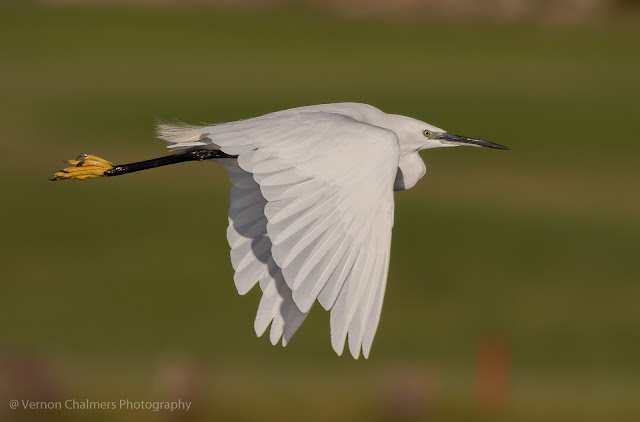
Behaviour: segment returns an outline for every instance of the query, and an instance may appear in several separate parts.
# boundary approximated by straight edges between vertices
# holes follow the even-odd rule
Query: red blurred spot
[[[478,407],[481,413],[488,416],[496,416],[503,413],[507,405],[509,392],[510,364],[510,357],[508,344],[505,338],[502,336],[494,334],[486,337],[480,341],[477,353],[477,391],[476,389]]]

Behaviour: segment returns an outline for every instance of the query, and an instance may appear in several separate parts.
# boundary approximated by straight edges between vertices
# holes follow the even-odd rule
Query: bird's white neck
[[[426,167],[420,156],[416,151],[400,157],[398,169],[394,185],[394,191],[406,190],[411,188],[426,174]]]

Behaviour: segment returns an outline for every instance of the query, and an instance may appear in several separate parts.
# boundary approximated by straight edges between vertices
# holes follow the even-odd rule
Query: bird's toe
[[[105,176],[105,172],[114,168],[112,163],[97,156],[86,154],[82,154],[74,160],[67,160],[64,162],[70,166],[54,174],[54,175],[48,179],[52,181],[73,179],[82,180],[92,178],[96,178]]]

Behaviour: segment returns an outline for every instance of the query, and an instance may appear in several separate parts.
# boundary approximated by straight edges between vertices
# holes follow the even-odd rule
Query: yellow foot
[[[76,160],[68,160],[64,162],[72,166],[64,169],[54,174],[49,180],[54,181],[60,180],[75,179],[81,180],[89,178],[96,178],[105,176],[105,172],[114,168],[112,163],[101,158],[91,155],[84,154],[79,156],[78,156]]]

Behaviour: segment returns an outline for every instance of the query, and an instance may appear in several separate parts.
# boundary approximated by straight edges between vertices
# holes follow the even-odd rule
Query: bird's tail
[[[212,142],[201,130],[203,126],[190,125],[182,123],[173,124],[159,123],[156,129],[156,133],[158,138],[167,142],[168,144],[168,148],[176,150],[199,146],[211,146]]]

